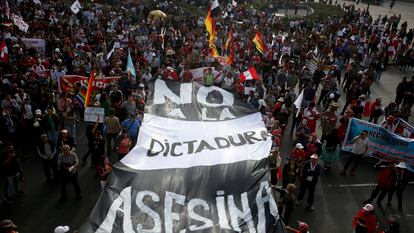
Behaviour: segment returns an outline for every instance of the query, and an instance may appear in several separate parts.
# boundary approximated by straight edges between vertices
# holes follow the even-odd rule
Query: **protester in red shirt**
[[[356,215],[353,220],[352,227],[355,231],[353,232],[358,233],[375,233],[377,229],[377,220],[374,211],[374,206],[371,204],[366,204]]]
[[[304,147],[301,143],[297,143],[295,147],[291,152],[290,155],[290,157],[295,159],[297,161],[299,169],[300,168],[302,167],[302,165],[306,159],[306,154],[304,148]]]
[[[298,221],[298,229],[293,228],[289,226],[286,227],[286,229],[295,233],[309,233],[309,226],[308,224],[304,222]]]
[[[394,170],[393,161],[392,162],[391,160],[386,162],[386,164],[380,163],[375,166],[379,171],[377,179],[377,183],[370,196],[365,202],[364,200],[364,204],[371,203],[372,203],[374,199],[378,196],[377,202],[378,206],[381,206],[381,202],[388,192],[390,192],[395,182]]]

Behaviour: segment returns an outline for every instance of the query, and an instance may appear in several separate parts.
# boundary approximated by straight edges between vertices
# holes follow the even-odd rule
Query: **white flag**
[[[115,50],[115,43],[114,45],[110,52],[107,54],[106,59],[107,60],[109,60]]]
[[[72,4],[71,9],[74,14],[77,14],[79,12],[82,7],[79,2],[78,0],[77,0]]]
[[[234,0],[232,0],[232,5],[235,7],[237,7],[237,2]]]
[[[41,5],[41,1],[39,0],[33,0],[33,3],[40,5]]]
[[[303,99],[304,91],[302,90],[300,94],[297,98],[293,104],[297,109],[296,116],[297,117],[298,117],[301,111],[302,103],[303,103]]]
[[[29,26],[19,15],[13,14],[12,13],[12,18],[13,22],[20,30],[25,32],[26,33],[29,27]]]
[[[227,11],[226,11],[223,16],[223,18],[224,18],[228,17],[228,15]]]

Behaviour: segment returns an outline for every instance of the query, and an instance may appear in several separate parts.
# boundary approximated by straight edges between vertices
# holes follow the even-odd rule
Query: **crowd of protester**
[[[82,198],[77,175],[79,170],[87,164],[94,168],[103,185],[111,170],[111,161],[119,161],[135,145],[144,109],[148,82],[155,79],[165,79],[186,82],[193,80],[191,69],[202,67],[212,67],[223,74],[214,84],[237,93],[248,103],[262,113],[265,124],[275,141],[271,153],[271,183],[281,195],[279,206],[285,222],[289,226],[296,205],[301,205],[307,192],[307,209],[313,212],[314,192],[321,172],[336,166],[350,117],[363,119],[386,126],[386,121],[395,122],[400,118],[409,121],[414,98],[414,77],[404,77],[397,87],[395,101],[385,106],[381,98],[370,99],[372,84],[381,81],[382,72],[394,66],[403,71],[412,70],[414,65],[413,32],[401,16],[392,15],[373,18],[368,11],[351,6],[342,8],[346,14],[319,19],[315,18],[291,19],[273,14],[271,9],[263,11],[248,7],[240,0],[237,7],[221,3],[226,16],[217,20],[218,31],[215,43],[219,53],[225,55],[224,43],[230,26],[234,31],[235,60],[231,66],[209,56],[208,44],[203,17],[183,14],[183,10],[172,2],[162,1],[122,1],[122,6],[114,4],[84,4],[79,14],[73,14],[66,2],[43,0],[39,6],[31,0],[9,1],[10,12],[20,15],[30,27],[26,33],[10,25],[5,9],[0,13],[1,39],[8,48],[7,59],[2,57],[0,68],[0,98],[1,106],[0,127],[0,142],[5,149],[1,164],[4,177],[5,202],[11,203],[24,193],[19,180],[25,179],[21,163],[36,151],[41,160],[46,181],[53,184],[54,179],[61,182],[61,195],[59,201],[65,202],[67,198],[66,189],[69,183],[73,185],[78,200]],[[59,79],[65,75],[89,76],[92,70],[103,76],[121,76],[118,82],[107,86],[91,99],[91,105],[105,108],[105,122],[82,123],[83,110],[74,93],[59,93]],[[409,181],[400,175],[406,168],[404,164],[393,165],[391,161],[386,170],[392,179],[380,185],[365,203],[370,204],[379,193],[378,205],[388,192],[388,205],[395,191],[398,199],[398,208],[402,212],[402,192]],[[355,147],[340,175],[345,175],[352,164],[350,175],[354,176],[361,157],[367,152],[366,132],[355,138]],[[20,38],[41,38],[47,40],[44,53],[27,47]],[[292,151],[287,155],[281,155],[279,150],[281,146],[282,135],[293,134],[295,139]],[[257,81],[239,82],[240,73],[254,66],[262,78]],[[261,31],[266,49],[264,54],[259,53],[251,40],[256,29]],[[128,50],[130,51],[136,71],[136,77],[132,79],[126,71]],[[149,17],[149,12],[155,8],[164,11],[169,17]],[[79,134],[86,134],[87,149],[77,147]],[[196,7],[208,8],[208,1],[186,1]],[[292,103],[303,90],[302,106],[298,108]],[[360,216],[373,210],[373,205],[362,208]],[[314,70],[308,63],[313,57],[319,61]],[[210,73],[206,72],[203,82],[210,82]],[[45,70],[51,70],[51,76],[40,75]],[[360,220],[356,217],[353,226],[359,226]],[[281,177],[282,187],[276,186]]]

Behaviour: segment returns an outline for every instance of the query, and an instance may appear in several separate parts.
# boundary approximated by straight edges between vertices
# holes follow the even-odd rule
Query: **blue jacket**
[[[141,126],[141,122],[137,119],[136,118],[133,122],[129,117],[128,119],[124,120],[121,124],[123,128],[128,129],[128,135],[132,138],[137,138],[140,126]]]

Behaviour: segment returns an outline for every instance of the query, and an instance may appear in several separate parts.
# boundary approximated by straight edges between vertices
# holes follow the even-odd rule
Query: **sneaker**
[[[302,200],[298,201],[296,203],[297,206],[301,206],[302,204]]]
[[[306,209],[310,211],[314,211],[316,209],[311,205],[306,208]]]

